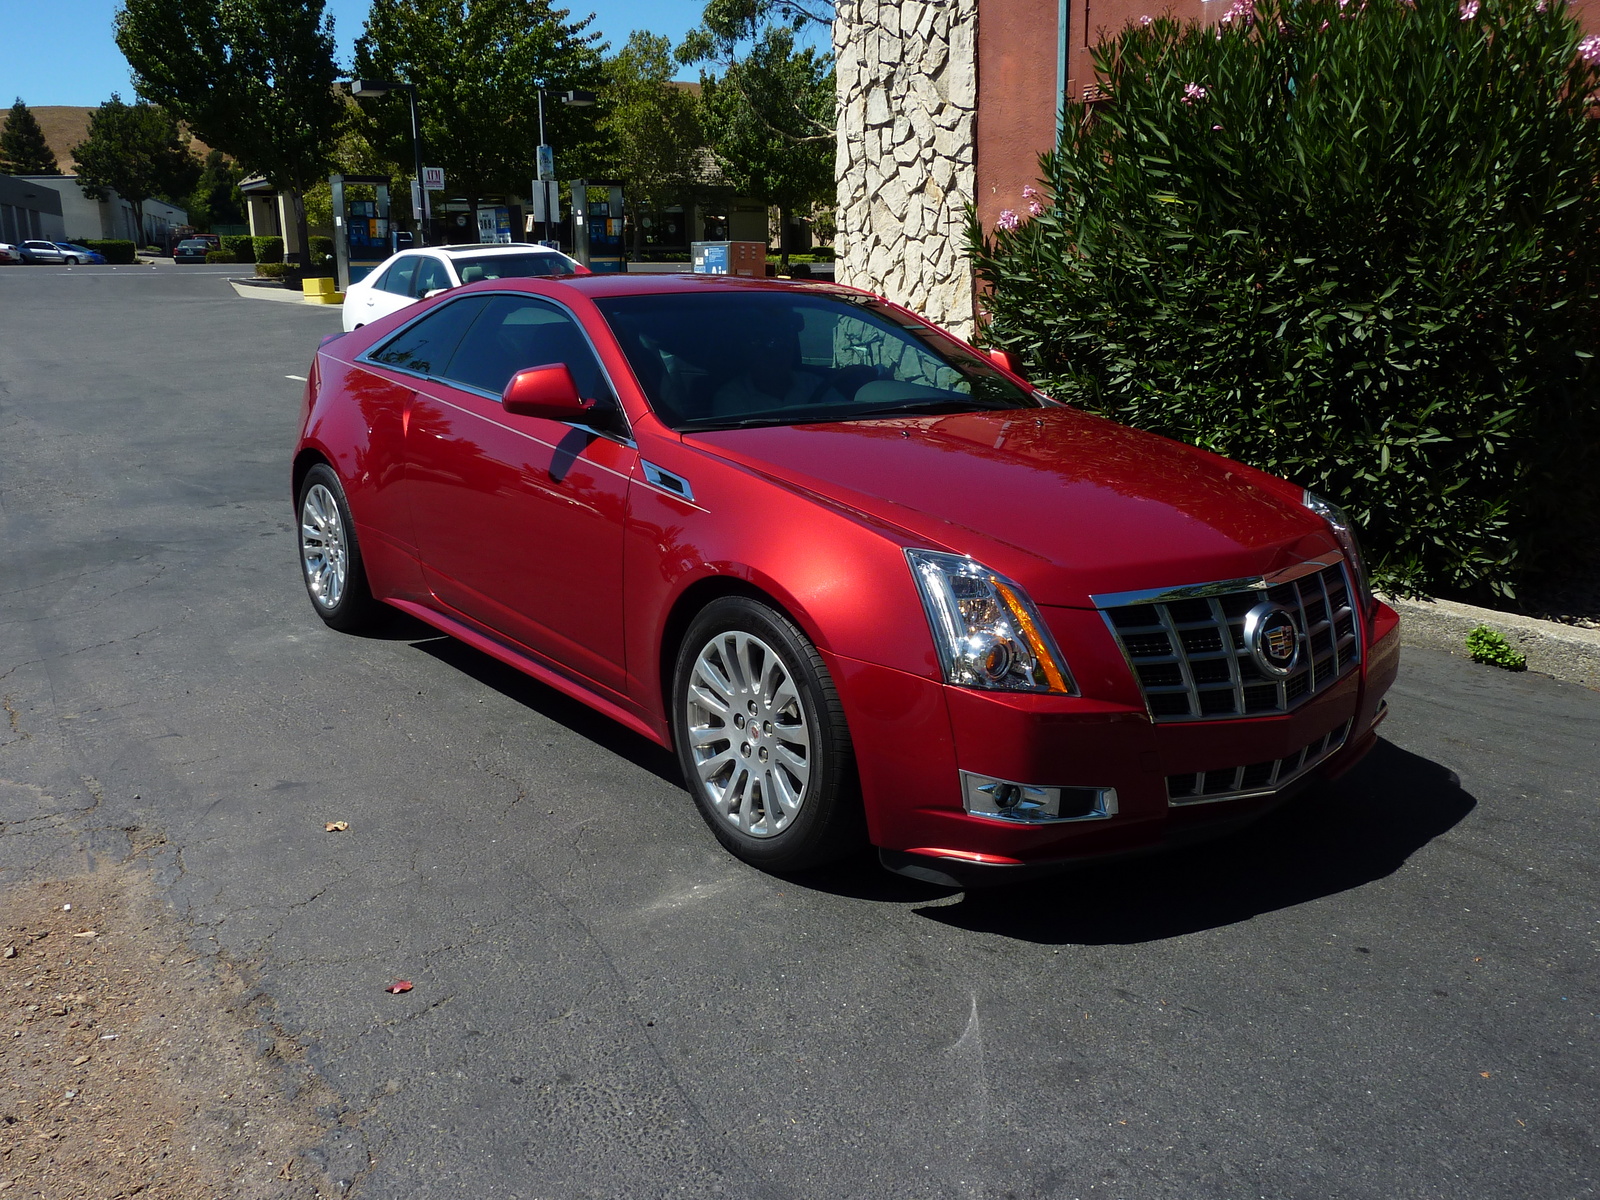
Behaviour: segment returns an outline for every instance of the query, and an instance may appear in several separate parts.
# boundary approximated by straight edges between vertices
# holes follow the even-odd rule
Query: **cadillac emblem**
[[[1300,657],[1301,634],[1287,610],[1263,602],[1246,613],[1243,632],[1245,644],[1258,666],[1268,678],[1278,679],[1288,676],[1294,669]]]

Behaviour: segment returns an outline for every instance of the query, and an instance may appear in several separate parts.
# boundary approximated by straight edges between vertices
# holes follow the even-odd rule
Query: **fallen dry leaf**
[[[86,930],[71,935],[76,938],[92,938],[97,936],[97,931],[93,930]]]
[[[348,830],[349,826],[348,822],[342,821],[334,821],[325,824],[325,832],[342,832]]]
[[[396,994],[412,991],[413,985],[410,981],[401,980],[397,980],[385,989],[387,993]]]
[[[88,1055],[80,1055],[74,1059],[71,1065],[74,1066],[81,1066],[91,1061]]]
[[[17,956],[17,952],[15,946],[9,945],[4,948],[3,957],[7,959],[13,958]]]

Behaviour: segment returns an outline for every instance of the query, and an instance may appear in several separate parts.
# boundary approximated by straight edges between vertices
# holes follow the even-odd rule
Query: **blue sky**
[[[0,0],[0,107],[8,107],[19,94],[31,106],[100,104],[116,90],[127,100],[133,95],[127,65],[112,37],[112,18],[119,5],[116,0]],[[565,0],[575,17],[595,12],[594,28],[602,32],[617,49],[632,30],[642,28],[677,39],[697,23],[705,0]],[[354,41],[364,22],[369,0],[327,0],[327,11],[334,17],[340,62],[348,65]],[[680,78],[698,79],[697,70],[681,72]]]

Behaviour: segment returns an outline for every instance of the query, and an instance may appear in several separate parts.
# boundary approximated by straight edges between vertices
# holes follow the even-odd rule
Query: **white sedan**
[[[420,248],[402,251],[347,288],[343,308],[343,328],[348,332],[421,300],[464,284],[501,278],[588,275],[590,270],[564,253],[541,246],[525,244],[478,244]]]

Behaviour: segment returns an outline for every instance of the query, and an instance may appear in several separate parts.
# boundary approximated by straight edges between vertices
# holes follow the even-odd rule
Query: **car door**
[[[358,302],[361,323],[368,323],[413,304],[412,288],[418,263],[417,256],[398,257],[359,295]]]
[[[623,517],[637,454],[624,429],[602,431],[563,422],[506,414],[498,396],[516,370],[559,362],[569,366],[581,395],[620,415],[613,391],[580,325],[564,308],[537,295],[492,293],[462,340],[443,379],[417,386],[406,429],[407,491],[424,577],[440,602],[620,695],[624,686],[621,589]]]

